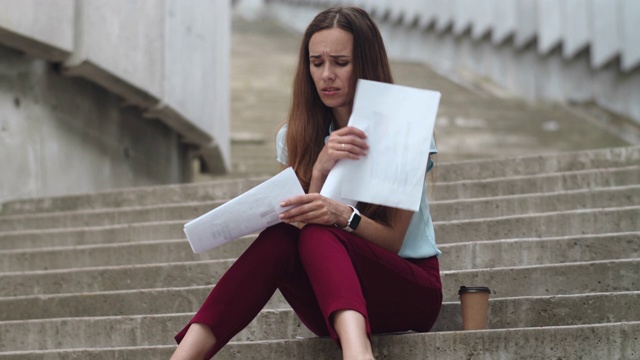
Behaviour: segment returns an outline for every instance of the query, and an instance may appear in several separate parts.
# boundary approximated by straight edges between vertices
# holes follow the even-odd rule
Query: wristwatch
[[[357,228],[361,220],[360,212],[353,206],[349,205],[349,206],[353,211],[347,222],[347,225],[343,229],[349,232],[355,231]]]

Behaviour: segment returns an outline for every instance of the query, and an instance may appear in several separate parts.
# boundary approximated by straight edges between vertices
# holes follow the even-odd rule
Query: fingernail
[[[284,217],[284,214],[280,214],[279,217],[280,219],[284,219],[285,215]]]
[[[283,207],[286,206],[286,202],[281,202],[280,205],[281,206]]]

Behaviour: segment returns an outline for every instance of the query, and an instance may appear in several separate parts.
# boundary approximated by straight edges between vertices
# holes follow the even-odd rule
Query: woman
[[[373,359],[369,334],[402,331],[428,331],[436,320],[442,301],[437,249],[424,186],[420,210],[415,212],[361,203],[355,208],[321,196],[319,192],[330,170],[339,159],[358,159],[367,154],[366,136],[361,130],[347,126],[353,103],[356,82],[359,78],[392,83],[392,77],[382,38],[375,24],[364,10],[351,8],[330,8],[319,14],[306,30],[301,47],[288,122],[278,133],[278,160],[285,166],[293,166],[306,194],[283,201],[282,206],[298,205],[281,215],[282,223],[264,230],[221,279],[189,324],[175,337],[179,344],[172,359],[193,359],[210,358],[257,315],[278,288],[304,324],[318,336],[331,336],[341,347],[344,359]]]

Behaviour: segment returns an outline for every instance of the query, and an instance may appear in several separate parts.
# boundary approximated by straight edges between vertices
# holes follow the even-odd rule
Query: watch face
[[[354,213],[351,222],[347,226],[353,230],[356,230],[358,226],[361,219],[360,215],[358,213]]]

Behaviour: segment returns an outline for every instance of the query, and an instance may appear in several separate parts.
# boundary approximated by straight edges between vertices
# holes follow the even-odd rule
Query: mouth
[[[329,96],[334,95],[340,90],[340,88],[334,87],[323,87],[322,89],[321,87],[321,92],[325,95]]]

